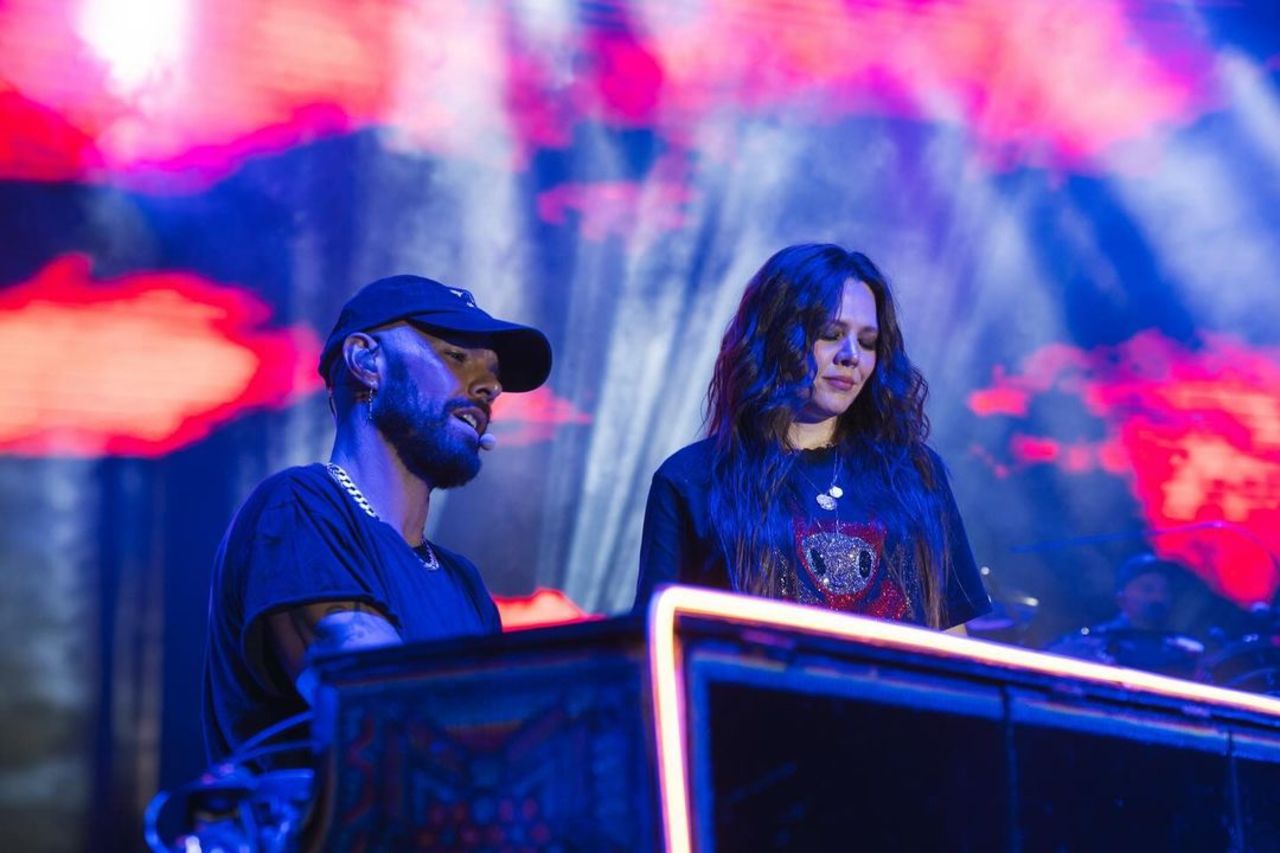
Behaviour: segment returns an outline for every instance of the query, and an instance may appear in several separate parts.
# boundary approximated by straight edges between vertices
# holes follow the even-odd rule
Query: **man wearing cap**
[[[1149,553],[1141,553],[1126,560],[1117,571],[1115,582],[1115,600],[1118,612],[1115,618],[1095,628],[1102,631],[1125,629],[1144,631],[1168,631],[1172,613],[1174,584],[1186,571],[1180,564]]]
[[[551,353],[546,337],[535,329],[495,319],[477,307],[470,293],[419,276],[399,275],[370,283],[347,302],[324,346],[318,369],[328,388],[337,431],[329,462],[287,469],[261,483],[236,514],[215,559],[204,677],[204,731],[210,759],[223,761],[254,734],[308,708],[313,686],[307,664],[313,654],[500,631],[499,616],[473,563],[424,538],[431,491],[464,485],[479,472],[479,451],[494,444],[487,432],[492,404],[502,391],[529,391],[541,385],[550,371]]]
[[[1114,618],[1100,624],[1078,630],[1056,640],[1047,650],[1054,653],[1173,675],[1190,676],[1203,649],[1199,642],[1170,630],[1175,582],[1187,571],[1181,565],[1151,553],[1141,553],[1126,560],[1117,570],[1115,578],[1115,601],[1118,611]]]

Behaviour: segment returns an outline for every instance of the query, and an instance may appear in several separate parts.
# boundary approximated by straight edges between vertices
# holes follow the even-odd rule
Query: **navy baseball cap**
[[[1150,573],[1162,574],[1170,581],[1175,581],[1187,572],[1186,568],[1178,562],[1160,557],[1152,553],[1143,552],[1129,558],[1117,569],[1115,577],[1115,590],[1120,591],[1131,582],[1142,575]]]
[[[552,364],[551,347],[545,335],[534,328],[496,319],[478,307],[469,291],[448,286],[428,278],[405,274],[379,279],[365,286],[347,301],[324,345],[317,371],[327,384],[333,360],[340,354],[344,340],[352,333],[369,331],[399,321],[405,321],[434,330],[485,334],[490,336],[492,349],[498,354],[501,384],[504,390],[518,392],[534,390],[546,380]]]

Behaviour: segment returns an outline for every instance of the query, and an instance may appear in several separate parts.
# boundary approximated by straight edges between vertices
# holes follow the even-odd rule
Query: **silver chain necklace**
[[[381,520],[368,501],[343,468],[335,463],[325,463],[325,467],[330,475],[352,498],[357,505],[372,519]],[[410,546],[412,551],[426,569],[433,571],[440,569],[440,564],[434,551],[424,537],[422,545],[416,548]]]
[[[827,489],[823,490],[812,480],[802,468],[798,467],[796,469],[801,475],[817,492],[815,499],[817,503],[824,511],[836,511],[838,507],[838,500],[844,495],[844,491],[837,483],[840,466],[840,456],[837,450],[834,460],[831,483]]]

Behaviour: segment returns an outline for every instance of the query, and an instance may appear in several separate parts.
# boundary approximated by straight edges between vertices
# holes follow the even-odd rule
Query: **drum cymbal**
[[[1201,679],[1223,687],[1270,695],[1280,695],[1280,634],[1258,634],[1247,636],[1231,643],[1218,650],[1202,662],[1199,674]]]
[[[980,572],[992,600],[992,607],[989,612],[966,623],[966,629],[973,633],[985,633],[1021,629],[1025,627],[1034,619],[1040,603],[1037,598],[1015,590],[1003,590],[994,578],[989,566],[982,566]]]

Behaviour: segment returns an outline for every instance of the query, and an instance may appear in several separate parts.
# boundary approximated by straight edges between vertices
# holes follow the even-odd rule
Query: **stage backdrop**
[[[699,436],[705,388],[721,334],[749,275],[773,250],[798,241],[834,241],[869,253],[896,285],[909,351],[930,380],[934,445],[948,461],[975,551],[999,595],[1039,598],[1039,615],[1018,638],[1031,645],[1108,615],[1116,562],[1150,546],[1193,567],[1179,602],[1180,627],[1202,635],[1276,593],[1280,527],[1280,33],[1272,4],[1119,0],[705,0],[484,2],[475,0],[10,0],[0,5],[0,513],[0,595],[5,641],[0,649],[0,847],[33,850],[136,846],[139,810],[156,789],[188,780],[202,768],[198,693],[211,557],[231,514],[255,483],[275,469],[326,457],[332,425],[313,364],[341,304],[361,283],[389,273],[418,272],[473,291],[483,308],[545,328],[557,357],[548,386],[498,403],[497,448],[472,486],[433,498],[429,535],[473,557],[497,595],[560,589],[587,612],[614,613],[631,605],[644,500],[652,471],[670,452]],[[1192,532],[1150,538],[1143,530],[1190,527]]]

